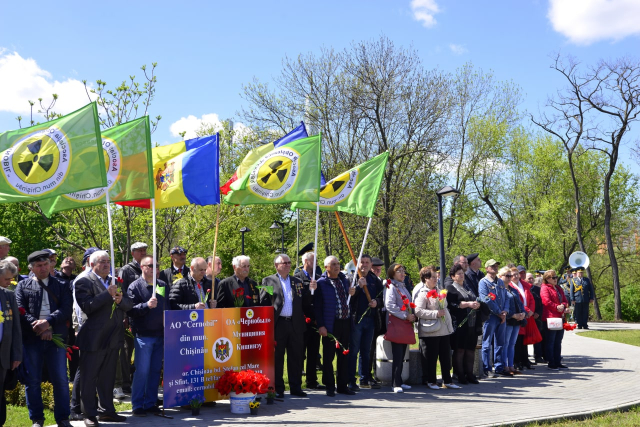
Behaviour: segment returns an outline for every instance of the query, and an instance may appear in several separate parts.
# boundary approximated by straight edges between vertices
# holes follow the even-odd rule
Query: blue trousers
[[[564,330],[551,330],[547,329],[546,338],[546,344],[545,355],[547,360],[550,367],[558,367],[561,363],[561,347],[562,341],[564,334]]]
[[[501,324],[501,318],[492,314],[483,326],[482,355],[483,369],[486,371],[491,371],[490,350],[493,341],[494,361],[495,372],[500,372],[504,369],[503,352],[503,347],[505,342],[506,328],[506,322]]]
[[[356,376],[356,363],[358,366],[358,373],[360,381],[371,381],[371,371],[367,372],[370,365],[370,351],[373,340],[375,325],[373,317],[369,316],[365,316],[360,323],[356,323],[361,319],[355,319],[356,324],[352,327],[349,348],[348,383],[354,385]]]
[[[514,365],[515,346],[517,341],[520,328],[520,326],[511,326],[507,325],[505,335],[505,344],[503,348],[503,360],[507,367],[513,367]]]
[[[30,420],[45,420],[41,388],[43,366],[46,362],[49,379],[53,387],[54,401],[54,416],[57,423],[69,419],[70,412],[69,389],[69,380],[67,374],[67,364],[66,351],[56,346],[53,341],[39,340],[35,341],[25,342],[23,355],[25,366],[28,371],[25,387],[26,399]]]
[[[164,342],[163,337],[146,337],[136,336],[134,343],[135,349],[135,371],[132,386],[132,391],[131,398],[133,410],[138,409],[148,409],[156,405],[162,365]]]

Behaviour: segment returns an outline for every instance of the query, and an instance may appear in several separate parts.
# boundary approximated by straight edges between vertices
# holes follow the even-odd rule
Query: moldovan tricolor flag
[[[24,202],[44,199],[59,195],[106,186],[107,182],[106,177],[97,109],[95,102],[58,119],[30,127],[6,132],[0,134],[0,148],[2,168],[0,183],[0,203]]]
[[[287,144],[292,141],[302,138],[306,138],[308,135],[303,121],[300,125],[281,138],[273,142],[273,144],[268,143],[255,148],[248,153],[232,176],[224,185],[220,187],[220,190],[223,195],[227,195],[231,190],[231,184],[243,176],[251,167],[254,163],[264,155],[276,148],[280,147]]]
[[[102,145],[104,152],[105,164],[108,186],[84,191],[80,191],[42,200],[39,203],[44,213],[49,216],[56,212],[71,209],[106,204],[105,195],[108,187],[110,200],[115,202],[132,200],[147,199],[153,196],[153,182],[151,158],[151,144],[149,118],[146,116],[135,120],[113,127],[102,132]]]
[[[321,134],[297,140],[271,150],[265,154],[254,163],[243,177],[231,184],[231,191],[224,199],[224,203],[241,205],[260,204],[275,204],[299,201],[318,201],[320,186]]]
[[[385,152],[337,176],[321,187],[319,203],[321,211],[339,211],[367,217],[372,217],[374,213],[389,154]],[[291,209],[303,209],[316,210],[316,202],[299,202],[292,204]]]
[[[219,135],[215,135],[197,138],[168,145],[153,148],[152,153],[155,204],[158,209],[192,204],[201,205],[210,205],[219,204],[220,200],[219,183]],[[133,202],[118,202],[119,205],[150,208],[150,200],[140,200]]]

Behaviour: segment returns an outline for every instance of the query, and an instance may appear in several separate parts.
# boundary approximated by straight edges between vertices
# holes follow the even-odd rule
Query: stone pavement
[[[190,411],[166,410],[173,419],[164,419],[154,416],[139,418],[129,416],[126,424],[137,426],[209,426],[255,424],[262,426],[313,425],[319,426],[336,424],[390,426],[478,426],[519,424],[536,420],[579,415],[625,407],[640,402],[640,347],[578,336],[576,331],[565,333],[563,344],[563,362],[571,369],[551,372],[545,366],[537,365],[535,370],[514,378],[500,378],[483,380],[479,385],[468,385],[459,390],[444,389],[433,391],[423,386],[416,386],[403,394],[394,394],[388,386],[378,390],[362,390],[355,396],[348,398],[341,395],[331,398],[318,391],[309,392],[308,398],[292,398],[287,394],[284,402],[277,402],[273,405],[262,404],[259,416],[230,414],[228,401],[220,401],[215,408],[202,408],[200,417],[192,417]],[[590,323],[591,330],[628,329],[640,329],[639,324],[614,324]],[[75,427],[83,426],[83,422],[72,422]]]

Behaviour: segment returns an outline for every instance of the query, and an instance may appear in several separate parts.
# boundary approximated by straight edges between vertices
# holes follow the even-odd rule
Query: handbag
[[[384,336],[384,339],[396,344],[415,344],[416,342],[414,329],[412,323],[406,320],[397,317],[389,313],[388,316],[387,327],[387,331]],[[401,295],[396,286],[395,288],[399,295]]]
[[[384,339],[396,344],[415,344],[416,342],[414,330],[411,322],[401,319],[389,313],[389,319],[387,323],[387,331],[384,336]]]
[[[563,328],[563,323],[562,318],[547,318],[547,326],[548,330],[562,330]]]
[[[441,328],[442,324],[442,323],[439,318],[437,319],[433,319],[421,320],[420,323],[420,328],[419,328],[422,332],[429,333],[437,332]]]

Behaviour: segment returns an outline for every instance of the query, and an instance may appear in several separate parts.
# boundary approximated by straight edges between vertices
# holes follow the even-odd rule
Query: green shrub
[[[632,322],[636,322],[640,321],[640,284],[632,283],[621,288],[621,302],[622,320]],[[602,313],[603,319],[613,321],[614,319],[614,297],[612,293],[606,297],[602,306]]]
[[[17,387],[13,390],[5,391],[5,396],[7,405],[26,406],[25,386],[19,383]],[[42,390],[42,398],[44,407],[53,410],[54,408],[54,401],[53,388],[52,384],[48,382],[44,382],[41,386]],[[72,384],[69,385],[70,392],[69,399],[71,398]]]

